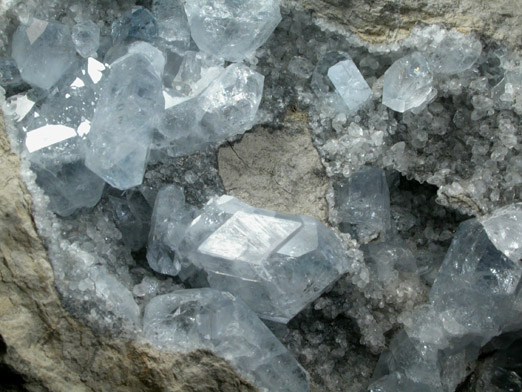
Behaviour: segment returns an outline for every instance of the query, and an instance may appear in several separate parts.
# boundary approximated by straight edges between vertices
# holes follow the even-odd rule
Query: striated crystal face
[[[162,77],[164,58],[161,52],[147,43],[142,42],[133,45],[127,54],[111,65],[110,73],[104,82],[90,131],[86,139],[86,165],[113,187],[124,190],[141,184],[143,177],[153,130],[164,108],[164,100],[162,94]]]
[[[241,300],[229,294],[210,289],[193,289],[174,292],[170,294],[155,297],[147,306],[144,313],[144,330],[147,337],[153,341],[166,346],[173,350],[188,352],[198,349],[211,350],[231,363],[263,391],[280,392],[309,391],[308,375],[305,371],[265,325],[259,319]]]
[[[201,50],[215,55],[229,61],[238,62],[252,53],[264,43],[272,33],[281,20],[278,0],[246,0],[240,1],[214,0],[196,0],[185,3],[185,8],[193,39]]]
[[[428,101],[431,95],[433,89],[432,85],[433,77],[430,66],[424,56],[417,51],[394,62],[390,68],[385,73],[384,78],[383,99],[382,103],[393,110],[402,113],[406,111],[420,106]]]
[[[224,71],[220,71],[220,64],[213,61],[204,61],[204,57],[198,55],[194,60],[188,59],[180,69],[180,76],[175,82],[185,84],[187,88],[187,96],[177,97],[170,97],[166,99],[167,107],[163,121],[160,127],[162,138],[155,143],[157,149],[168,149],[170,155],[179,156],[191,154],[209,145],[221,143],[234,136],[245,132],[253,126],[255,118],[262,96],[264,80],[263,76],[242,64],[231,64]],[[190,95],[197,92],[196,96]]]
[[[13,36],[12,43],[12,56],[15,60],[22,76],[23,80],[32,85],[44,89],[49,89],[57,82],[74,63],[76,59],[75,48],[71,36],[69,28],[62,24],[55,22],[49,22],[37,19],[33,19],[26,25],[20,25]]]
[[[341,245],[335,234],[314,218],[302,216],[293,216],[251,207],[230,196],[225,196],[212,200],[204,207],[200,214],[186,229],[180,248],[182,259],[180,276],[184,279],[190,279],[193,265],[204,271],[210,287],[220,290],[226,290],[240,297],[256,312],[263,318],[280,322],[287,322],[304,307],[318,297],[329,285],[337,280],[348,268],[348,262]]]
[[[357,67],[351,59],[342,61],[329,68],[328,72],[328,76],[337,91],[341,96],[346,105],[351,112],[355,111],[363,105],[371,96],[371,90],[364,78]]]
[[[391,228],[390,203],[388,186],[385,173],[382,169],[370,167],[365,167],[342,182],[338,182],[334,187],[336,204],[339,210],[339,223],[341,231],[353,234],[364,243],[376,238],[383,240],[389,237]]]

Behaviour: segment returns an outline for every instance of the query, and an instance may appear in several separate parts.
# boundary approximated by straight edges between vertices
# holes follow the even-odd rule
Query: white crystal
[[[437,46],[433,53],[428,58],[434,72],[445,74],[457,74],[471,68],[473,64],[477,61],[481,54],[482,48],[480,41],[471,35],[466,35],[452,29]]]
[[[272,33],[281,20],[279,1],[275,0],[247,0],[232,2],[225,0],[195,0],[185,2],[185,8],[193,39],[201,50],[233,62],[238,62],[247,57],[264,43]]]
[[[348,59],[340,62],[328,69],[328,76],[350,111],[355,111],[363,105],[371,96],[371,90],[364,78],[352,60]]]
[[[68,27],[60,23],[43,21],[38,19],[32,19],[28,25],[20,25],[13,36],[12,43],[12,55],[16,62],[20,71],[22,77],[25,81],[33,86],[48,89],[54,85],[74,63],[76,58],[74,45],[71,38],[70,32]]]
[[[100,45],[100,27],[92,21],[90,20],[75,25],[72,30],[72,39],[76,48],[76,50],[83,58],[95,57],[98,49]]]
[[[406,111],[420,106],[428,101],[432,96],[432,88],[433,76],[429,64],[422,54],[415,52],[394,62],[384,75],[383,104],[395,111],[402,113]]]
[[[195,266],[206,272],[209,285],[215,289],[226,290],[240,297],[256,312],[263,318],[280,322],[287,322],[304,307],[315,299],[332,283],[348,270],[348,262],[338,238],[316,219],[303,216],[294,216],[259,209],[249,206],[230,196],[224,196],[210,201],[186,230],[180,248],[183,269]],[[187,274],[182,269],[181,278]]]
[[[164,102],[162,94],[162,74],[164,63],[164,58],[161,52],[147,43],[141,42],[130,46],[129,52],[111,65],[110,73],[104,82],[90,131],[87,136],[86,166],[114,187],[121,189],[127,189],[141,184],[143,177],[153,130],[159,119],[164,108]]]
[[[230,294],[208,289],[193,289],[179,291],[153,298],[146,308],[144,314],[144,332],[149,339],[171,350],[188,352],[198,349],[210,350],[227,360],[256,385],[261,391],[272,392],[309,392],[308,375],[305,371],[270,331],[244,303]]]

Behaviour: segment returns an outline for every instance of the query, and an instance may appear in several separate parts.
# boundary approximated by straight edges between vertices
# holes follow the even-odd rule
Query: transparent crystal
[[[14,87],[18,86],[22,84],[22,79],[16,63],[13,58],[0,58],[0,86],[5,88]]]
[[[155,143],[155,149],[166,149],[170,155],[177,156],[188,155],[213,144],[221,143],[234,136],[245,132],[253,126],[256,114],[262,97],[264,77],[242,64],[231,64],[196,97],[190,97],[191,92],[196,91],[206,84],[220,67],[211,67],[198,82],[183,94],[167,97],[166,101],[167,107],[163,121],[159,129],[161,136]],[[194,69],[190,69],[190,73],[194,76]]]
[[[179,260],[179,245],[183,237],[184,232],[192,220],[194,212],[191,206],[185,204],[185,199],[183,188],[173,185],[162,188],[158,193],[154,206],[147,249],[147,259],[150,267],[154,270],[160,273],[174,276],[178,275],[181,268]]]
[[[432,96],[432,88],[433,76],[429,64],[422,54],[418,52],[414,52],[394,62],[384,75],[383,104],[395,111],[402,113],[406,111],[420,106],[428,101]]]
[[[117,45],[122,43],[127,39],[151,42],[157,37],[159,32],[158,25],[154,17],[150,11],[143,7],[139,7],[129,14],[114,22],[112,26],[112,35],[114,44]]]
[[[72,39],[78,53],[81,56],[85,58],[91,57],[95,57],[98,49],[100,45],[100,28],[97,24],[90,20],[83,22],[75,25],[72,30]]]
[[[193,265],[205,271],[210,286],[216,289],[226,290],[242,298],[262,318],[280,322],[287,322],[303,308],[314,300],[331,284],[346,272],[349,264],[342,247],[335,234],[314,218],[303,216],[293,216],[251,207],[230,196],[224,196],[211,200],[187,229],[180,247],[182,258],[182,269]]]
[[[165,60],[161,52],[147,43],[139,42],[131,46],[128,53],[111,65],[111,70],[104,83],[97,106],[90,131],[87,135],[86,164],[89,168],[114,187],[123,190],[141,184],[143,177],[153,130],[164,110],[164,100],[162,94],[162,75]]]
[[[152,11],[158,23],[158,36],[174,48],[181,49],[189,49],[191,42],[191,35],[186,14],[182,2],[178,0],[154,0],[152,4]]]
[[[473,64],[477,61],[481,54],[482,50],[482,46],[479,40],[469,34],[463,34],[455,30],[451,30],[439,44],[429,57],[430,64],[434,72],[445,74],[457,74],[471,68]]]
[[[256,315],[239,299],[230,294],[210,289],[194,289],[178,291],[153,298],[145,309],[143,327],[146,336],[153,341],[172,350],[188,352],[198,349],[210,350],[227,360],[256,385],[261,391],[280,392],[309,391],[308,374]]]
[[[391,227],[391,222],[389,192],[385,172],[381,169],[370,167],[365,167],[344,181],[337,182],[334,186],[335,198],[336,205],[339,212],[339,224],[341,231],[350,233],[354,235],[363,242],[367,242],[372,239],[378,238],[382,240],[389,238]]]
[[[264,43],[272,33],[281,20],[278,0],[248,0],[237,2],[232,2],[224,0],[194,0],[185,3],[185,8],[193,39],[201,50],[233,62],[238,62],[252,53]]]
[[[20,25],[14,33],[12,41],[12,56],[15,60],[22,76],[23,80],[32,85],[44,89],[48,89],[54,85],[74,63],[76,59],[76,51],[72,41],[70,32],[68,27],[62,24],[55,22],[49,22],[37,19],[33,19],[26,25]]]
[[[329,68],[328,72],[328,76],[350,111],[355,111],[363,105],[371,96],[371,90],[367,83],[355,64],[350,58],[346,60],[342,61]]]

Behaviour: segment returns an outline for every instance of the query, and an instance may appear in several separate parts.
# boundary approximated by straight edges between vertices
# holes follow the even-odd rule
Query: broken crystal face
[[[55,22],[49,22],[37,19],[33,19],[26,25],[20,25],[13,36],[12,43],[12,56],[16,62],[20,71],[23,80],[35,87],[46,89],[51,88],[65,73],[76,62],[76,51],[71,36],[69,28],[62,24]]]
[[[384,79],[383,98],[382,103],[393,110],[401,113],[419,107],[428,101],[432,96],[432,88],[433,75],[429,64],[423,55],[417,51],[394,62],[390,68],[385,72]]]
[[[220,63],[213,60],[205,61],[205,56],[196,56],[186,61],[180,69],[179,79],[174,81],[177,86],[186,85],[187,89],[185,94],[167,95],[165,116],[159,128],[161,135],[155,141],[155,149],[167,149],[171,156],[181,156],[191,154],[212,144],[221,143],[232,137],[252,128],[261,100],[263,89],[264,77],[242,64],[231,64],[225,70],[221,71]],[[199,92],[195,97],[190,95]]]
[[[210,289],[194,289],[175,292],[153,298],[145,309],[143,325],[146,336],[153,341],[174,350],[189,352],[195,349],[205,349],[210,350],[230,362],[245,376],[253,381],[262,391],[279,392],[309,391],[308,374],[256,315],[239,299],[230,294]]]
[[[371,96],[371,90],[364,78],[357,67],[351,59],[342,61],[329,68],[328,72],[328,76],[348,108],[350,112],[356,112]]]
[[[364,243],[376,238],[381,240],[385,240],[390,237],[391,226],[390,203],[388,186],[385,173],[382,169],[370,167],[366,167],[351,176],[346,180],[335,184],[334,188],[336,204],[339,211],[339,226],[341,231],[351,233]]]
[[[204,271],[210,287],[220,290],[226,290],[240,297],[262,318],[279,322],[287,322],[304,307],[315,299],[331,284],[347,271],[349,263],[341,245],[335,234],[314,218],[303,216],[293,216],[251,207],[230,196],[225,196],[212,200],[205,206],[198,217],[187,227],[180,248],[182,259],[182,271],[194,266]]]
[[[281,17],[278,0],[249,0],[237,2],[222,0],[196,0],[185,3],[185,8],[193,39],[201,50],[207,52],[231,62],[238,62],[251,54],[267,40],[281,20]]]
[[[124,190],[141,184],[148,155],[153,130],[164,108],[164,100],[162,94],[162,76],[164,64],[164,58],[161,52],[147,43],[139,42],[130,47],[128,53],[111,65],[110,73],[104,81],[90,131],[86,138],[86,166],[115,188]]]

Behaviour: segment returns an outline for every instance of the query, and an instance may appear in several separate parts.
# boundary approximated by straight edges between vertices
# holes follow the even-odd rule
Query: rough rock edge
[[[224,361],[205,351],[199,351],[189,354],[181,354],[160,352],[140,340],[131,340],[127,337],[98,336],[91,330],[74,319],[63,309],[54,286],[53,272],[42,239],[38,236],[31,213],[32,199],[20,176],[20,159],[12,150],[6,133],[3,116],[0,111],[0,232],[0,334],[7,347],[5,354],[0,356],[0,361],[24,376],[27,389],[31,391],[49,390],[54,391],[127,391],[131,390],[148,391],[255,391],[254,387],[244,380]]]

